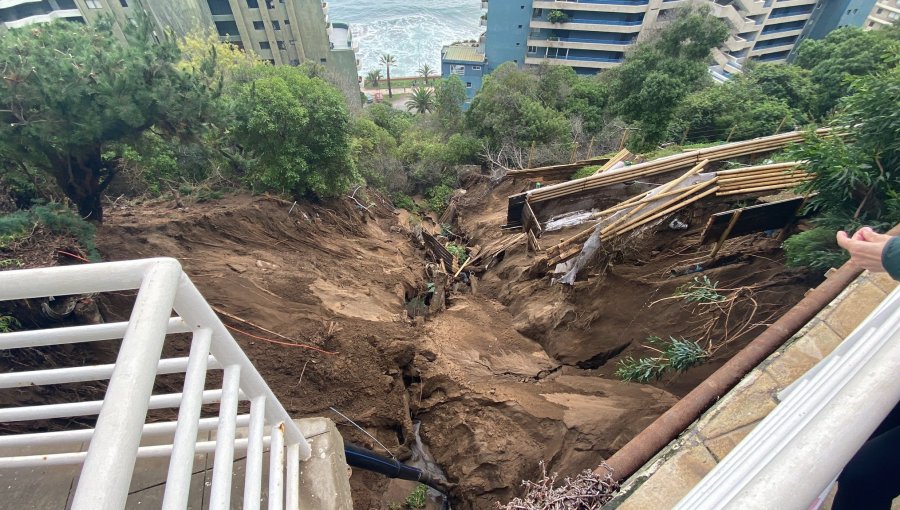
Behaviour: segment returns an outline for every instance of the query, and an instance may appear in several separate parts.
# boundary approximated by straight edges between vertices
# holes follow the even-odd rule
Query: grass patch
[[[574,180],[590,176],[594,174],[595,172],[601,168],[601,165],[593,165],[584,167],[576,171],[570,178],[570,180]]]

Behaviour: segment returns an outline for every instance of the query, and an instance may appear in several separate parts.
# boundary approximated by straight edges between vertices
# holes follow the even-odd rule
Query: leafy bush
[[[790,237],[785,241],[783,246],[786,253],[786,262],[792,266],[802,266],[824,271],[833,267],[839,267],[849,259],[849,255],[837,245],[835,237],[835,230],[825,227],[817,227]]]
[[[392,200],[396,208],[404,209],[410,212],[414,213],[420,210],[418,206],[411,197],[405,194],[401,193],[397,193],[392,196]]]
[[[552,10],[548,15],[548,21],[552,23],[565,23],[569,21],[569,16],[564,12],[560,10]]]
[[[681,372],[699,364],[710,356],[709,352],[702,347],[695,341],[671,337],[667,342],[658,337],[652,336],[647,339],[648,343],[654,344],[660,348],[652,348],[661,354],[656,357],[644,357],[637,359],[630,356],[619,361],[615,375],[624,381],[645,383],[654,380],[658,380],[666,373],[670,371],[677,371]]]
[[[39,224],[54,233],[74,236],[88,254],[91,261],[99,261],[100,257],[95,244],[96,227],[60,204],[49,204],[34,207],[28,210],[21,210],[0,217],[0,247],[26,235]]]
[[[468,254],[466,251],[465,247],[454,243],[447,244],[447,249],[457,260],[462,265],[468,258]]]
[[[431,188],[427,192],[427,200],[429,208],[433,211],[439,214],[443,212],[444,208],[448,205],[450,197],[451,197],[454,191],[453,187],[444,184],[440,184]]]
[[[571,177],[570,180],[574,180],[591,176],[596,172],[602,167],[599,165],[593,165],[591,166],[583,167],[575,172]]]

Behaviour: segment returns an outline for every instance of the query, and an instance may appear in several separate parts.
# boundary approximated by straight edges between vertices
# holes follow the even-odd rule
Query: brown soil
[[[400,459],[408,457],[413,438],[413,420],[421,421],[421,437],[457,488],[452,496],[454,508],[486,508],[520,493],[520,480],[539,476],[541,460],[564,477],[594,466],[629,440],[758,331],[758,327],[733,340],[709,363],[652,386],[620,382],[610,375],[619,356],[644,353],[638,343],[648,335],[686,335],[695,330],[690,309],[671,301],[649,304],[668,295],[691,276],[668,277],[668,270],[698,256],[695,227],[686,234],[662,234],[644,240],[614,265],[569,289],[526,274],[533,260],[519,245],[499,264],[480,276],[474,289],[464,286],[450,297],[446,310],[418,320],[410,319],[404,306],[426,286],[426,254],[411,237],[406,217],[380,205],[368,215],[347,199],[318,205],[292,203],[266,197],[233,196],[216,202],[176,210],[170,202],[111,208],[96,241],[106,261],[163,256],[178,258],[211,305],[292,338],[338,354],[275,345],[237,333],[235,337],[286,407],[295,417],[325,415],[337,421],[346,439],[378,451],[380,447],[328,409],[334,407],[364,427]],[[770,281],[772,286],[755,294],[768,311],[787,308],[800,298],[808,283],[803,274],[782,268],[775,241],[748,238],[731,244],[724,255],[743,253],[735,261],[704,273],[731,286]],[[498,226],[505,221],[506,196],[521,190],[523,184],[506,182],[495,190],[483,182],[473,184],[460,202],[459,228],[477,245],[501,236]],[[386,508],[402,499],[384,477],[356,470],[351,480],[356,508]],[[101,306],[107,321],[127,314],[127,300],[112,295]],[[168,353],[183,352],[183,342],[171,342]],[[541,239],[545,246],[571,232]],[[227,325],[248,329],[224,317]]]

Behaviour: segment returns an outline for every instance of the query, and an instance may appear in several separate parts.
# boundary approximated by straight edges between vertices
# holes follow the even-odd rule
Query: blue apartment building
[[[484,74],[486,58],[480,45],[476,43],[459,43],[442,47],[441,60],[441,75],[443,79],[455,75],[461,79],[466,88],[466,98],[465,108],[467,108],[475,94],[481,87]]]

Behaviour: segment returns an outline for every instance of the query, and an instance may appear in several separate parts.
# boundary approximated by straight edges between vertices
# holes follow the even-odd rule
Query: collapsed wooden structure
[[[696,165],[703,160],[714,162],[774,151],[785,147],[790,144],[802,141],[805,131],[794,131],[786,133],[726,144],[685,152],[614,170],[606,171],[583,178],[535,189],[509,197],[508,202],[507,221],[503,228],[518,228],[523,226],[524,205],[527,201],[530,205],[574,196],[617,184],[625,183],[639,179],[657,176]],[[752,181],[748,175],[741,175],[748,179],[746,183],[728,182],[743,188],[743,184],[752,182],[761,188],[786,182]],[[831,133],[831,128],[822,128],[815,131],[819,137]],[[774,173],[765,175],[765,177],[777,177]],[[527,176],[523,171],[514,175]],[[780,169],[767,169],[775,172]],[[732,185],[730,191],[736,191]]]

